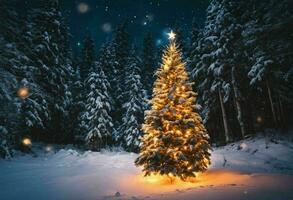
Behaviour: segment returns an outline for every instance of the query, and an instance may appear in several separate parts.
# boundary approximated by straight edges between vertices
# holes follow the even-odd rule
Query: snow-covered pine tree
[[[259,103],[256,107],[256,113],[261,113],[262,110],[269,111],[268,113],[262,113],[268,119],[265,125],[274,127],[279,126],[284,126],[284,119],[288,118],[288,116],[284,110],[291,110],[290,105],[288,108],[288,97],[292,95],[290,88],[291,84],[287,81],[292,79],[292,67],[290,67],[292,62],[292,57],[290,52],[292,51],[292,37],[290,37],[291,31],[286,28],[292,25],[292,18],[290,15],[290,1],[286,0],[280,1],[273,0],[271,1],[265,1],[258,4],[254,4],[253,8],[246,5],[247,12],[243,15],[245,18],[243,34],[249,64],[248,75],[252,89],[256,89],[255,94],[256,92],[255,98],[259,98],[261,102],[265,101],[265,105]],[[288,79],[288,71],[291,77]],[[260,91],[263,95],[259,95]]]
[[[129,44],[129,35],[127,31],[127,22],[126,22],[119,24],[117,28],[114,33],[114,37],[111,45],[112,45],[114,56],[112,63],[113,64],[115,65],[115,75],[112,81],[111,79],[113,90],[112,88],[113,93],[112,96],[115,102],[114,103],[114,109],[113,118],[115,122],[119,123],[121,121],[122,113],[122,106],[125,100],[123,95],[122,95],[126,85],[125,84],[125,77],[126,69],[128,61],[129,53],[130,49]],[[117,127],[119,127],[118,123]]]
[[[34,137],[37,141],[42,136],[41,134],[45,131],[45,127],[48,125],[46,119],[49,119],[49,112],[45,94],[41,92],[39,86],[34,83],[32,79],[28,80],[24,78],[24,79],[20,81],[18,88],[22,89],[23,88],[28,88],[29,93],[27,97],[23,98],[20,97],[20,103],[19,114],[20,122],[18,126],[19,130],[21,130],[19,136],[21,138],[25,136]]]
[[[79,67],[80,69],[79,68],[80,73],[80,77],[83,83],[86,79],[87,79],[93,64],[94,64],[95,60],[94,42],[92,38],[88,35],[89,36],[86,36],[83,43],[82,56],[82,61]]]
[[[110,114],[111,110],[110,97],[108,92],[110,85],[102,69],[101,65],[97,62],[95,62],[92,67],[91,72],[88,77],[85,83],[85,87],[89,93],[86,96],[85,109],[81,117],[81,122],[80,126],[81,133],[83,137],[87,148],[91,150],[99,150],[104,147],[108,145],[112,141],[111,135],[114,130],[114,126]]]
[[[74,142],[78,143],[78,141],[82,144],[82,140],[78,140],[80,134],[80,121],[81,113],[84,111],[85,107],[85,99],[84,94],[86,93],[84,87],[84,83],[81,78],[80,75],[80,71],[79,66],[80,65],[76,64],[76,68],[74,74],[71,88],[73,98],[73,102],[70,111],[70,121],[71,127],[70,129],[73,133],[73,140],[75,140]]]
[[[142,70],[144,75],[140,78],[142,78],[142,82],[145,87],[145,88],[147,91],[148,96],[151,96],[152,87],[154,79],[154,73],[157,66],[156,59],[156,52],[154,44],[153,37],[151,33],[147,33],[144,37],[143,42],[142,64]]]
[[[192,73],[193,80],[196,80],[200,83],[197,87],[200,98],[199,103],[204,107],[202,112],[205,125],[211,130],[214,127],[221,126],[221,124],[215,125],[214,123],[222,120],[224,136],[220,136],[219,140],[224,138],[226,143],[231,140],[230,130],[228,126],[227,107],[227,102],[230,96],[230,86],[229,77],[227,76],[229,69],[225,62],[226,62],[224,40],[221,34],[222,29],[220,28],[225,25],[221,23],[224,15],[220,15],[224,12],[226,14],[226,9],[221,0],[212,1],[207,10],[207,17],[201,38],[199,40],[197,49],[199,53],[199,59]],[[222,113],[221,117],[216,113]],[[216,132],[212,130],[211,133]]]
[[[182,27],[182,23],[181,22],[177,20],[174,24],[174,30],[173,30],[176,35],[176,42],[178,46],[178,47],[182,52],[183,59],[186,59],[188,52],[188,50],[186,46],[186,40],[185,42],[184,32]]]
[[[209,137],[205,128],[199,115],[195,110],[195,105],[196,95],[192,90],[192,83],[190,83],[184,64],[181,60],[181,54],[179,49],[174,42],[174,35],[171,31],[170,36],[171,41],[163,56],[163,63],[157,73],[157,79],[154,84],[153,97],[151,101],[152,109],[146,112],[145,121],[143,125],[143,130],[145,134],[142,140],[141,152],[135,162],[137,166],[142,166],[146,175],[156,174],[180,177],[184,180],[189,177],[194,177],[196,172],[205,171],[210,163],[210,154],[209,152],[210,146],[208,142]]]
[[[197,22],[197,19],[195,18],[192,19],[192,24],[190,36],[189,46],[191,50],[190,53],[192,52],[193,48],[193,47],[197,47],[197,43],[199,39],[200,33],[200,28]]]
[[[14,124],[9,128],[8,133],[13,135],[14,141],[10,140],[16,148],[24,132],[28,133],[32,136],[43,133],[45,128],[44,124],[49,120],[46,98],[46,94],[39,87],[35,80],[36,66],[33,65],[33,61],[29,57],[31,50],[29,41],[27,38],[26,26],[28,23],[20,18],[19,14],[15,12],[9,1],[3,1],[0,10],[0,18],[5,23],[1,23],[0,44],[0,68],[2,68],[2,73],[7,74],[10,72],[11,82],[12,87],[4,81],[5,77],[3,78],[3,82],[7,87],[11,97],[6,96],[8,102],[5,102],[7,109],[12,113],[6,113],[8,125],[10,122]],[[28,98],[22,99],[16,98],[17,91],[23,86],[28,87],[30,92]],[[29,108],[25,113],[23,108]],[[14,118],[10,117],[15,114]],[[9,91],[11,88],[14,91]]]
[[[128,65],[126,68],[127,75],[126,73],[125,83],[127,86],[123,94],[126,100],[123,105],[124,113],[122,119],[122,123],[118,131],[118,141],[121,141],[122,145],[124,146],[126,150],[131,151],[137,152],[139,148],[140,142],[140,138],[142,137],[143,133],[141,129],[141,125],[143,122],[144,112],[147,107],[146,91],[141,81],[141,71],[140,67],[141,63],[139,59],[135,54],[135,50],[133,49],[128,61]]]
[[[238,47],[240,52],[241,40],[241,31],[242,27],[239,20],[235,17],[242,11],[238,10],[238,3],[223,0],[225,1],[219,1],[214,5],[218,5],[218,9],[212,11],[216,18],[208,18],[213,25],[205,29],[208,37],[213,37],[213,48],[211,52],[211,63],[208,69],[208,73],[212,74],[212,82],[210,92],[216,94],[218,94],[220,102],[223,122],[225,133],[225,142],[227,142],[233,138],[244,138],[246,132],[246,128],[244,124],[244,120],[241,90],[239,84],[241,81],[239,74],[241,73],[245,73],[241,57],[241,53],[235,52],[235,48]],[[236,131],[241,134],[232,136],[228,124],[228,118],[235,117],[231,114],[235,114],[236,122],[240,128]],[[232,105],[233,110],[227,111],[228,104]],[[235,106],[232,104],[235,103]]]
[[[117,75],[116,66],[115,56],[115,52],[113,46],[111,42],[107,42],[107,43],[102,44],[98,54],[98,61],[108,80],[111,86],[109,93],[111,94],[112,101],[114,101],[112,95],[114,94],[114,90],[116,82],[115,76]],[[112,102],[112,106],[114,103],[115,102]]]
[[[42,0],[40,9],[35,9],[30,12],[30,16],[29,18],[32,23],[28,25],[30,26],[29,34],[31,38],[32,52],[29,56],[33,63],[33,65],[37,67],[37,71],[34,76],[37,84],[41,87],[42,90],[47,96],[46,100],[48,104],[49,111],[51,118],[49,124],[46,128],[50,134],[46,136],[49,139],[55,141],[63,142],[67,136],[65,135],[66,131],[65,122],[68,117],[68,107],[71,103],[71,94],[69,90],[69,87],[72,76],[72,71],[71,62],[69,56],[70,49],[68,49],[68,34],[68,30],[61,12],[58,0]]]
[[[0,157],[5,158],[10,158],[12,155],[11,149],[15,148],[15,143],[17,134],[18,118],[18,112],[17,103],[18,103],[16,99],[15,92],[17,89],[17,82],[16,77],[9,72],[4,69],[3,68],[1,63],[0,66],[0,121]],[[1,37],[0,42],[1,44]]]
[[[196,18],[193,18],[191,30],[190,34],[189,47],[187,51],[187,54],[186,67],[189,73],[190,72],[191,73],[194,67],[198,62],[199,58],[198,43],[200,37],[201,32],[198,25],[196,21]]]

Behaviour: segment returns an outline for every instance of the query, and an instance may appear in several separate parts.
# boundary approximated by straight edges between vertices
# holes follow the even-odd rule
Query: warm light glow
[[[28,146],[32,144],[30,139],[28,138],[24,138],[22,142],[24,145]]]
[[[21,87],[19,88],[17,93],[20,98],[24,99],[28,97],[29,95],[29,88],[24,86],[25,87]]]
[[[196,178],[191,178],[186,181],[183,181],[179,178],[174,178],[171,182],[171,179],[167,176],[162,176],[158,174],[145,177],[143,173],[138,172],[133,174],[125,173],[120,175],[117,179],[120,191],[129,195],[133,195],[137,196],[138,194],[142,196],[147,196],[151,194],[160,194],[174,192],[179,191],[177,190],[183,191],[188,189],[199,190],[204,190],[207,186],[209,190],[212,189],[211,186],[216,189],[220,189],[231,184],[237,185],[248,184],[252,180],[250,175],[224,170],[209,170],[208,172],[202,173],[196,175]],[[191,198],[184,198],[187,199],[193,199]],[[167,197],[163,199],[168,199]],[[177,198],[178,200],[181,198]]]
[[[259,123],[262,123],[263,120],[261,116],[257,116],[256,120],[258,124]]]
[[[168,34],[169,40],[174,40],[176,36],[176,34],[171,30],[170,34],[169,32]]]

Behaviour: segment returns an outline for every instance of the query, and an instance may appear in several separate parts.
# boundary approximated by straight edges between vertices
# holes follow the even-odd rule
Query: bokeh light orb
[[[53,147],[49,145],[45,147],[46,152],[51,152],[53,149]]]
[[[258,123],[262,123],[263,122],[263,118],[261,116],[257,116],[256,121]]]
[[[110,33],[112,30],[112,25],[109,23],[104,23],[101,28],[102,28],[102,31],[106,33]]]
[[[28,138],[24,138],[22,142],[25,146],[30,146],[32,143],[30,139]]]
[[[79,3],[77,6],[77,9],[79,13],[87,13],[89,10],[90,9],[88,4],[81,2],[83,3]]]
[[[24,99],[28,97],[29,95],[29,88],[24,86],[22,87],[20,87],[17,92],[17,94],[20,98]]]

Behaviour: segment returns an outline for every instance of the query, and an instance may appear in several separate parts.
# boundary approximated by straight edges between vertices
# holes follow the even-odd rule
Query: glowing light
[[[162,44],[162,40],[161,39],[157,39],[156,41],[156,45],[159,46]]]
[[[25,87],[21,87],[19,88],[17,93],[20,98],[24,99],[28,97],[29,95],[29,88],[24,86]]]
[[[156,183],[160,181],[161,179],[162,178],[154,175],[150,175],[152,176],[145,177],[145,181],[149,183]]]
[[[45,150],[48,152],[51,152],[53,149],[53,147],[51,146],[46,146]]]
[[[22,142],[24,145],[29,146],[32,144],[31,140],[28,138],[24,138]]]
[[[262,117],[261,116],[257,116],[256,121],[258,123],[262,123],[263,121]]]
[[[79,3],[77,7],[78,12],[83,13],[81,14],[88,12],[89,10],[89,5],[85,3],[81,2],[83,3]]]
[[[112,25],[109,23],[104,23],[101,28],[102,28],[102,30],[106,33],[110,33],[112,30]]]
[[[142,195],[147,196],[154,193],[159,194],[174,192],[177,190],[184,190],[192,188],[196,190],[205,187],[209,187],[212,185],[214,187],[232,184],[242,185],[243,184],[250,185],[253,180],[250,175],[226,170],[211,170],[204,173],[196,174],[196,178],[189,178],[185,181],[180,180],[179,178],[175,178],[172,182],[166,175],[164,176],[157,174],[153,174],[150,176],[145,177],[143,173],[127,174],[122,174],[117,180],[119,183],[120,190],[130,194],[135,194],[139,193]],[[243,192],[244,189],[239,192]],[[270,180],[273,181],[273,178]]]
[[[172,32],[168,33],[169,40],[171,40],[171,41],[175,39],[176,35],[172,30],[170,31]]]

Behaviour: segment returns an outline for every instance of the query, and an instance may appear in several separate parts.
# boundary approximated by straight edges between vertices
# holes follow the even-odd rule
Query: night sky
[[[64,14],[68,19],[72,36],[72,45],[74,52],[78,52],[82,45],[83,38],[88,34],[91,34],[96,43],[96,47],[98,47],[105,41],[110,38],[113,31],[118,23],[128,19],[129,23],[129,32],[132,38],[137,45],[141,45],[143,35],[148,31],[152,33],[158,46],[165,43],[167,39],[166,31],[168,33],[174,24],[175,23],[179,23],[187,38],[193,18],[195,18],[198,24],[202,27],[205,17],[205,11],[209,3],[209,0],[60,0],[61,6]],[[27,0],[29,5],[33,1]]]

